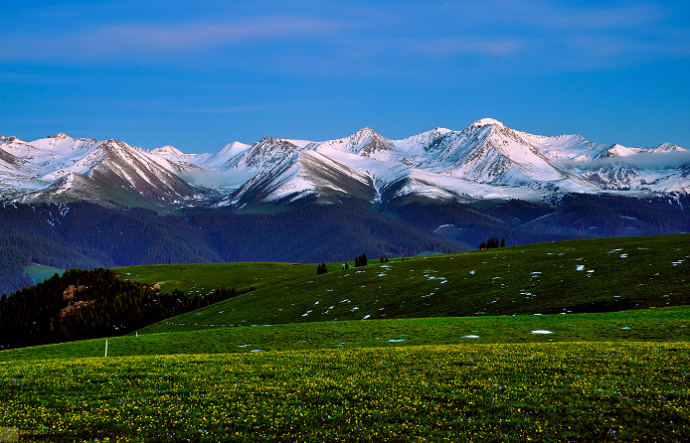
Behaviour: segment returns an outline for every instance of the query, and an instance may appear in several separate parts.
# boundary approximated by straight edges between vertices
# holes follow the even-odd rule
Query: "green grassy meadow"
[[[108,338],[108,358],[104,357],[105,338],[0,351],[0,425],[20,429],[20,441],[306,442],[609,441],[686,441],[690,431],[690,297],[686,288],[690,279],[690,235],[660,237],[605,239],[544,244],[399,260],[342,270],[339,263],[328,263],[329,273],[316,276],[316,265],[261,263],[119,267],[118,274],[147,283],[164,282],[163,289],[203,294],[219,287],[254,288],[250,293],[152,325],[131,335]]]
[[[62,269],[44,265],[34,264],[35,265],[26,266],[25,271],[29,277],[30,277],[34,284],[39,283],[51,277],[55,274],[61,274],[65,271]]]
[[[235,287],[240,293],[252,287],[259,289],[283,282],[291,281],[315,274],[316,265],[291,263],[257,262],[241,262],[239,263],[213,263],[162,265],[149,265],[112,268],[125,279],[145,283],[161,283],[161,291],[165,294],[177,289],[192,295],[208,293],[217,288],[228,288]]]
[[[0,417],[31,435],[49,435],[49,441],[272,441],[331,441],[336,442],[387,441],[683,441],[690,431],[690,390],[687,382],[690,353],[686,342],[625,342],[433,345],[390,348],[363,348],[229,354],[182,354],[103,358],[68,358],[5,361],[0,370],[2,397]]]
[[[383,264],[371,260],[367,267],[342,269],[336,264],[329,264],[330,273],[316,276],[314,264],[288,268],[294,272],[292,279],[280,281],[262,274],[271,283],[250,293],[144,328],[140,333],[196,330],[216,327],[351,320],[435,317],[470,317],[485,316],[587,313],[690,305],[690,235],[675,235],[659,237],[602,239],[531,245],[437,256],[417,257],[404,261],[396,259]],[[237,282],[251,281],[251,270],[234,277]],[[208,275],[210,287],[219,277]],[[261,272],[271,271],[261,263]],[[247,283],[232,284],[245,288]],[[278,272],[282,279],[287,272]],[[307,270],[306,277],[299,273]]]

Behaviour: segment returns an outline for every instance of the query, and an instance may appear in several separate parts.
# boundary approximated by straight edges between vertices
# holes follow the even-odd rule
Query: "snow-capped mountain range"
[[[367,127],[346,138],[319,142],[265,137],[251,145],[235,142],[227,145],[215,154],[185,154],[170,145],[149,151],[115,140],[77,139],[61,134],[29,142],[13,137],[0,137],[0,200],[7,202],[57,202],[84,200],[106,204],[174,206],[241,206],[267,203],[284,203],[314,196],[325,201],[337,201],[338,197],[351,196],[382,203],[401,198],[414,197],[465,202],[481,199],[518,199],[535,201],[570,193],[611,193],[634,196],[687,194],[690,190],[690,152],[669,142],[648,149],[593,143],[578,135],[542,136],[511,129],[494,119],[480,119],[461,131],[439,128],[401,140],[390,140]]]

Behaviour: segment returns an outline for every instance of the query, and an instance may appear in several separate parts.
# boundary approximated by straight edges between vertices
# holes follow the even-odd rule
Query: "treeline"
[[[361,254],[355,258],[354,263],[354,267],[360,267],[367,266],[368,260],[366,254]],[[327,265],[323,262],[317,266],[317,275],[321,275],[328,272]],[[388,263],[388,258],[381,257],[380,262],[383,263]],[[343,269],[349,269],[349,262],[345,262],[343,265]]]
[[[148,285],[123,280],[110,269],[99,268],[92,270],[70,269],[61,276],[55,275],[44,282],[18,291],[7,297],[4,293],[0,300],[0,348],[20,347],[82,339],[121,335],[173,316],[194,310],[239,295],[235,289],[218,289],[204,296],[188,296],[178,290],[163,295],[158,284]]]
[[[486,242],[482,242],[479,246],[479,249],[483,250],[484,249],[491,249],[500,247],[504,247],[506,246],[505,242],[505,238],[501,238],[500,243],[497,237],[491,237],[493,238],[489,238]]]

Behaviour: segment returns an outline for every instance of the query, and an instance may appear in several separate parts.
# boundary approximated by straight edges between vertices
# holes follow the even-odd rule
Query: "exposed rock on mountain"
[[[61,134],[29,142],[13,137],[0,137],[0,200],[21,202],[86,200],[100,203],[115,202],[131,206],[241,206],[288,202],[315,196],[321,200],[333,202],[346,195],[377,202],[408,198],[466,201],[514,198],[531,201],[551,200],[570,193],[599,194],[605,193],[634,196],[686,194],[690,188],[687,177],[690,154],[684,149],[669,143],[643,148],[598,144],[577,135],[541,136],[512,129],[497,120],[485,118],[477,121],[461,131],[439,128],[401,140],[390,140],[367,126],[349,137],[319,142],[266,137],[251,145],[233,142],[214,154],[185,154],[171,145],[148,151],[115,140],[77,139]]]

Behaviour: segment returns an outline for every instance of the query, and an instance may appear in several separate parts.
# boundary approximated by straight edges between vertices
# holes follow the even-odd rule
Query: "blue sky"
[[[579,133],[592,141],[637,146],[650,146],[668,141],[690,149],[690,1],[559,1],[555,0],[411,1],[210,1],[99,1],[51,1],[3,2],[0,32],[0,134],[32,139],[63,132],[74,137],[115,138],[149,150],[170,143],[185,152],[215,152],[234,139],[250,144],[265,135],[316,140],[344,137],[367,125],[393,140],[406,137],[440,126],[460,130],[479,118],[492,117],[513,128],[544,135]]]

